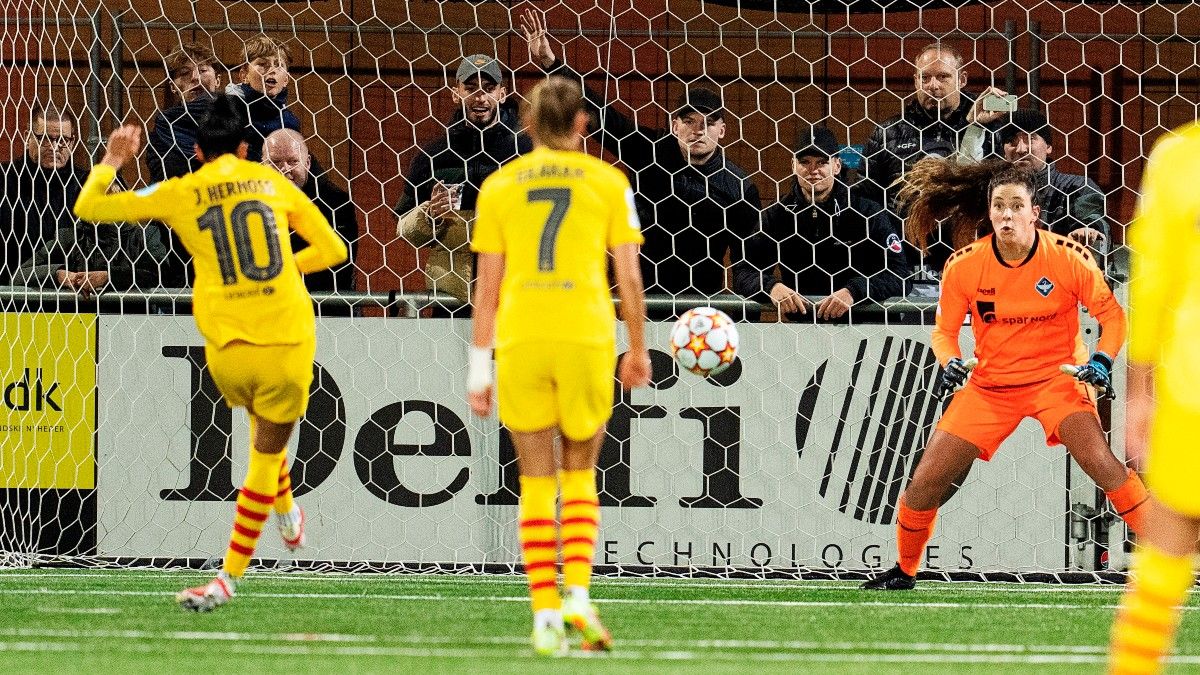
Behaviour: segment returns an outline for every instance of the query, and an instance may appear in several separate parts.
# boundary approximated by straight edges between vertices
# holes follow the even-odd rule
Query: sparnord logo
[[[914,340],[888,337],[881,341],[860,340],[846,390],[830,389],[833,395],[842,395],[833,405],[838,412],[831,442],[825,453],[819,488],[820,497],[835,503],[838,510],[860,521],[878,524],[894,523],[897,500],[917,464],[938,413],[940,403],[931,392],[938,369],[931,347]],[[796,426],[797,453],[803,456],[826,372],[838,362],[827,359],[809,380],[799,402]]]

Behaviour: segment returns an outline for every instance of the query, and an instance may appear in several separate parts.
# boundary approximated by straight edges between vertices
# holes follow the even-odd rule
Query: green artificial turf
[[[208,614],[185,613],[172,600],[176,590],[208,580],[204,573],[144,570],[102,571],[45,569],[0,571],[0,672],[470,672],[503,673],[574,672],[1025,673],[1101,673],[1119,587],[922,582],[914,593],[867,593],[848,582],[597,579],[592,594],[617,643],[613,654],[595,655],[574,651],[568,660],[536,658],[527,644],[531,621],[523,577],[250,573],[231,603]],[[1171,672],[1200,671],[1200,617],[1187,610]]]

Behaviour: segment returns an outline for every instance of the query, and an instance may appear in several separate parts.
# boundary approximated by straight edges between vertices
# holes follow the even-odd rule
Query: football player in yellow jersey
[[[207,369],[230,407],[246,407],[251,421],[250,467],[237,500],[235,521],[221,573],[207,585],[182,591],[176,598],[184,608],[206,612],[229,600],[253,553],[265,521],[273,508],[285,546],[293,551],[304,544],[304,514],[293,501],[285,448],[296,421],[306,410],[315,350],[315,322],[311,299],[300,275],[322,270],[347,259],[347,248],[312,202],[286,178],[273,169],[245,160],[247,145],[242,140],[246,121],[238,102],[220,94],[200,121],[195,152],[204,165],[196,172],[130,192],[106,193],[118,170],[138,154],[142,139],[140,126],[124,126],[111,134],[104,158],[92,170],[77,201],[74,213],[83,220],[101,222],[157,219],[169,224],[195,259],[194,308],[196,323],[206,343]],[[293,256],[288,227],[300,234],[312,246]]]
[[[1200,194],[1194,186],[1200,175],[1200,124],[1192,124],[1164,137],[1153,150],[1146,167],[1138,213],[1129,233],[1132,256],[1130,292],[1131,313],[1126,414],[1126,456],[1134,465],[1144,464],[1151,498],[1146,530],[1132,564],[1131,578],[1113,627],[1110,667],[1112,673],[1159,673],[1164,654],[1171,648],[1179,619],[1179,605],[1186,603],[1187,592],[1194,584],[1194,562],[1200,530],[1200,457],[1196,446],[1195,431],[1200,424],[1200,360],[1195,343],[1200,327],[1200,276],[1196,272],[1200,257]]]
[[[534,613],[533,647],[541,655],[562,655],[567,649],[564,623],[581,633],[584,650],[610,649],[612,640],[587,596],[600,514],[594,469],[613,404],[612,375],[616,364],[615,313],[606,269],[610,253],[630,345],[617,371],[625,389],[649,383],[650,361],[644,338],[644,298],[638,258],[642,238],[629,182],[617,168],[581,152],[588,121],[580,85],[554,76],[532,89],[525,118],[536,149],[493,173],[481,187],[471,247],[478,253],[473,338],[469,359],[468,400],[475,415],[488,416],[492,407],[492,348],[494,339],[499,417],[513,435],[520,473],[519,533]],[[555,567],[561,538],[565,599],[559,594]],[[555,458],[555,440],[561,436],[561,465]],[[561,486],[561,519],[556,519],[555,504]]]

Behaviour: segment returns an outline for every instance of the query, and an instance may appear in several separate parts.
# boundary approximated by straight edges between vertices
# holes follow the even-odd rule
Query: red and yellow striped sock
[[[1136,534],[1140,535],[1143,531],[1149,497],[1148,492],[1141,479],[1131,468],[1126,479],[1116,490],[1105,493],[1119,516],[1123,518],[1131,530]]]
[[[1161,672],[1163,656],[1171,649],[1179,620],[1179,605],[1185,602],[1187,592],[1194,582],[1193,556],[1173,556],[1151,545],[1146,545],[1136,552],[1131,572],[1131,580],[1123,597],[1113,626],[1110,653],[1110,673],[1117,675],[1155,673]]]
[[[252,448],[250,452],[250,462],[243,488],[238,496],[234,526],[222,569],[237,579],[242,576],[253,554],[263,526],[269,515],[277,492],[279,472],[279,453],[264,453]]]
[[[899,503],[897,522],[898,556],[898,564],[904,573],[914,577],[917,573],[926,546],[932,535],[937,513],[937,508],[923,511],[912,510],[906,504],[902,496]]]
[[[285,448],[279,453],[280,461],[280,466],[278,478],[278,486],[274,504],[274,511],[281,514],[288,514],[294,509],[294,502],[292,490],[292,484],[290,479],[289,466],[287,459],[287,449]]]
[[[564,586],[568,588],[577,587],[588,589],[590,582],[595,546],[599,528],[600,512],[594,469],[563,471],[559,474],[562,488],[561,528]]]
[[[557,548],[555,505],[557,494],[557,480],[554,476],[536,477],[520,476],[521,491],[519,505],[519,536],[529,585],[533,611],[561,608],[561,598],[558,591],[556,566]]]

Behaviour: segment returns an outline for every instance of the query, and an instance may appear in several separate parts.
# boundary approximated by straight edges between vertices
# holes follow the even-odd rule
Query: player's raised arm
[[[170,190],[161,189],[170,183],[157,183],[137,191],[125,191],[109,194],[109,189],[119,169],[137,156],[142,144],[142,128],[136,125],[125,125],[113,131],[109,138],[106,152],[101,162],[93,167],[82,189],[74,207],[74,213],[81,220],[95,222],[143,221],[162,217],[174,207],[174,197],[169,196]]]
[[[301,273],[308,274],[321,271],[343,262],[348,258],[348,249],[346,244],[315,205],[295,185],[288,184],[295,196],[295,208],[290,215],[289,226],[311,245],[295,254],[297,266]]]

